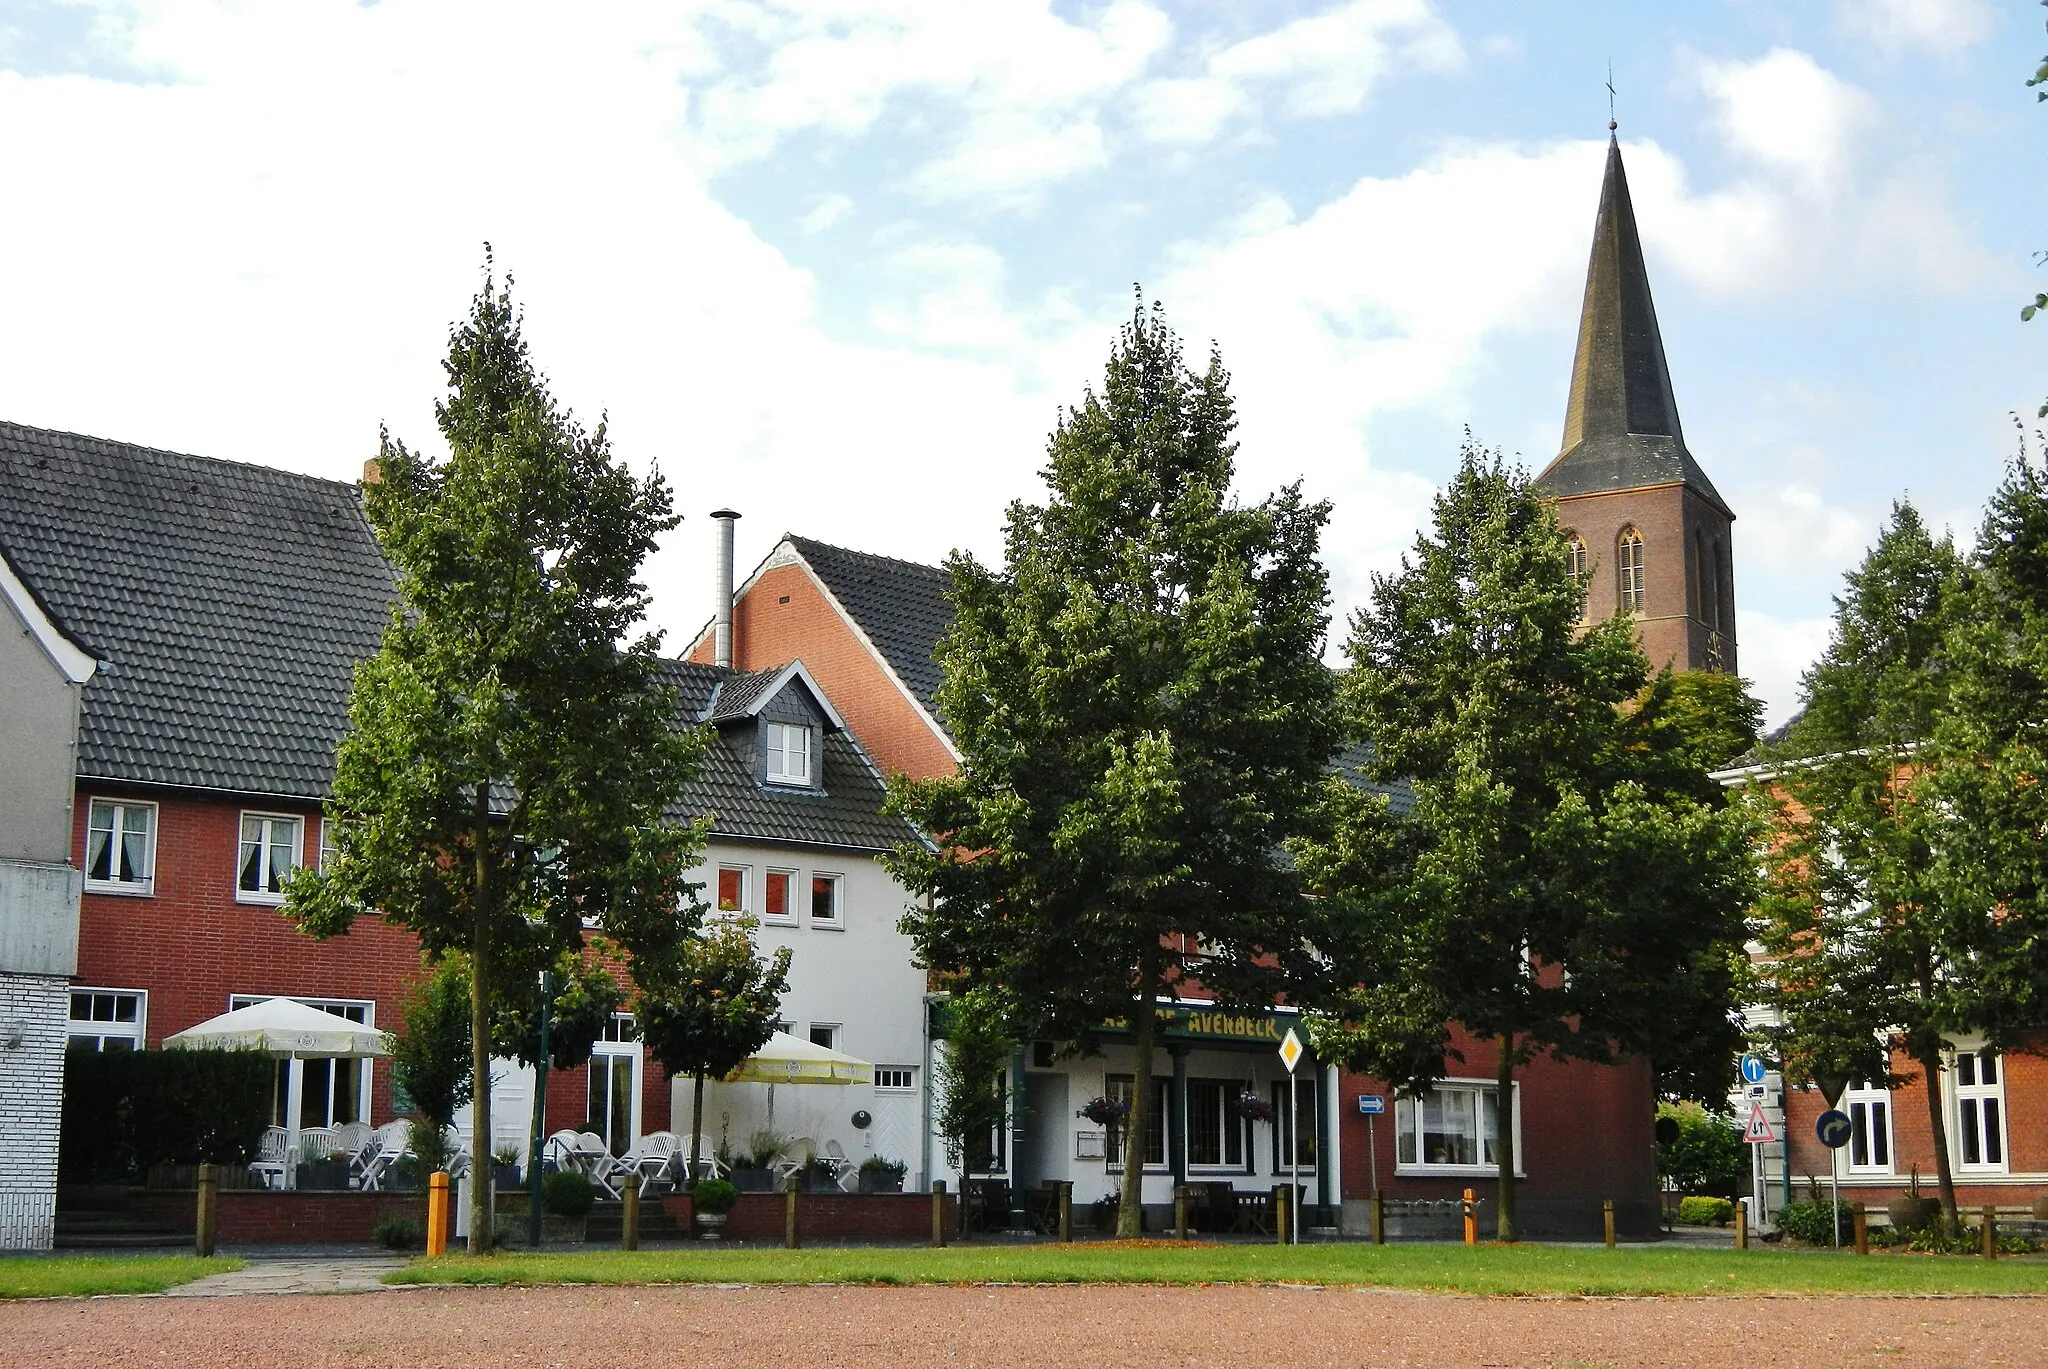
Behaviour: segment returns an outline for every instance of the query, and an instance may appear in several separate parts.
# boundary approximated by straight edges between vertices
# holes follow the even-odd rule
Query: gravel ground
[[[1711,1366],[1716,1369],[1870,1366],[2041,1365],[2048,1353],[2048,1299],[1515,1300],[1286,1288],[554,1288],[540,1289],[420,1289],[355,1296],[259,1296],[217,1299],[128,1298],[0,1304],[0,1363],[8,1366],[227,1365],[417,1369],[478,1365],[721,1368],[725,1366],[1058,1366],[1062,1369],[1242,1365],[1252,1369],[1341,1366]]]

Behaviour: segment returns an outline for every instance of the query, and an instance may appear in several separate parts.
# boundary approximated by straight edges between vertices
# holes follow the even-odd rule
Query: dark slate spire
[[[1590,259],[1561,451],[1535,482],[1544,494],[1559,497],[1683,483],[1727,513],[1727,506],[1686,448],[1654,308],[1618,142],[1611,134]]]

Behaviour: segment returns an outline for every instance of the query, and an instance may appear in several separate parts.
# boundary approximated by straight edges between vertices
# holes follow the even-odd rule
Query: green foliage
[[[740,1156],[741,1168],[766,1169],[771,1167],[787,1145],[789,1138],[778,1132],[768,1129],[760,1129],[751,1133]]]
[[[1724,1225],[1732,1221],[1734,1213],[1734,1203],[1727,1198],[1698,1195],[1689,1195],[1681,1198],[1678,1209],[1678,1222],[1689,1225]]]
[[[470,980],[463,959],[457,952],[443,956],[411,989],[400,1010],[402,1031],[387,1038],[396,1082],[412,1100],[416,1114],[436,1131],[452,1123],[458,1111],[472,1100],[472,1075]]]
[[[1080,1047],[1106,1020],[1135,1017],[1140,1127],[1152,1068],[1153,1004],[1183,973],[1177,947],[1203,946],[1202,984],[1231,1001],[1264,1005],[1285,989],[1302,995],[1326,967],[1312,952],[1319,905],[1301,898],[1291,866],[1275,855],[1313,802],[1336,741],[1330,674],[1321,662],[1329,599],[1318,547],[1329,506],[1304,500],[1297,484],[1250,506],[1233,497],[1235,415],[1228,374],[1214,352],[1197,372],[1158,310],[1139,306],[1113,347],[1100,387],[1063,415],[1049,441],[1045,504],[1012,504],[1000,570],[959,554],[950,563],[955,619],[937,651],[946,676],[938,701],[964,760],[957,775],[895,786],[891,808],[945,843],[899,847],[889,867],[911,890],[932,896],[903,919],[923,964],[1008,993],[1036,1036]]]
[[[726,1076],[761,1049],[773,1035],[793,953],[786,947],[762,957],[753,938],[758,925],[753,917],[720,915],[685,942],[672,967],[643,981],[636,1010],[643,1041],[650,1053],[674,1075]]]
[[[1804,1201],[1787,1204],[1774,1216],[1780,1229],[1788,1238],[1811,1245],[1832,1245],[1835,1238],[1835,1216],[1839,1213],[1841,1239],[1845,1246],[1850,1242],[1853,1230],[1853,1204],[1846,1201],[1836,1205],[1825,1201]]]
[[[738,1202],[739,1192],[729,1181],[716,1178],[700,1180],[692,1190],[693,1211],[710,1215],[727,1213]]]
[[[1715,748],[1681,716],[1680,701],[1732,700],[1739,692],[1652,681],[1630,617],[1583,624],[1584,592],[1551,509],[1532,494],[1526,474],[1467,441],[1458,472],[1435,502],[1434,524],[1396,575],[1376,577],[1371,604],[1353,617],[1342,702],[1367,755],[1364,778],[1412,787],[1413,813],[1396,822],[1378,797],[1330,782],[1324,833],[1295,845],[1299,867],[1333,912],[1331,937],[1319,942],[1351,988],[1312,1026],[1319,1056],[1411,1089],[1444,1075],[1452,1022],[1500,1047],[1499,1086],[1506,1091],[1515,1067],[1539,1054],[1599,1061],[1644,1054],[1658,1067],[1660,1092],[1720,1089],[1739,1041],[1733,1012],[1751,877],[1753,825],[1708,783],[1698,756]],[[1513,1171],[1501,1166],[1501,1235],[1513,1239]]]
[[[1011,1060],[1012,1040],[1005,1000],[993,990],[978,987],[958,993],[945,1004],[946,1033],[943,1052],[936,1055],[933,1068],[933,1126],[943,1140],[947,1159],[964,1177],[987,1170],[992,1166],[991,1137],[1006,1121],[1009,1106],[1003,1078]]]
[[[586,1175],[572,1170],[559,1170],[545,1174],[542,1180],[542,1198],[545,1212],[553,1215],[573,1218],[587,1215],[596,1201],[596,1187]]]
[[[1732,1197],[1750,1166],[1745,1144],[1733,1119],[1707,1110],[1695,1101],[1659,1103],[1658,1117],[1671,1117],[1679,1126],[1675,1142],[1657,1145],[1658,1172],[1680,1191]]]
[[[859,1167],[860,1173],[881,1176],[892,1176],[899,1179],[907,1173],[908,1166],[906,1162],[876,1155],[864,1160]]]
[[[1720,785],[1707,777],[1757,746],[1764,715],[1763,706],[1740,677],[1717,671],[1691,671],[1675,673],[1664,672],[1639,694],[1634,706],[1641,714],[1638,723],[1643,750],[1670,761],[1664,781],[1668,787],[1695,790],[1700,797],[1715,797]]]
[[[626,1002],[625,990],[603,960],[618,953],[614,942],[593,936],[584,952],[564,951],[551,968],[555,989],[549,1019],[549,1054],[551,1069],[577,1069],[589,1061],[595,1045]],[[496,1053],[533,1065],[538,1064],[541,996],[539,975],[527,975],[497,982],[493,991],[492,1037]]]
[[[522,983],[584,948],[589,926],[614,939],[636,960],[664,963],[702,914],[686,875],[702,846],[702,826],[672,819],[701,750],[701,735],[679,725],[675,694],[660,682],[659,634],[637,633],[649,601],[638,570],[660,535],[676,526],[668,485],[657,474],[640,481],[611,451],[603,423],[588,431],[553,399],[529,355],[518,315],[488,270],[467,318],[451,328],[446,393],[435,409],[449,457],[439,462],[384,434],[377,479],[364,484],[364,511],[394,574],[397,600],[376,655],[357,665],[326,814],[336,835],[334,860],[296,873],[287,887],[287,912],[316,937],[343,934],[366,907],[416,935],[429,957],[462,950],[471,961],[473,1071],[479,1077],[475,1163],[488,1164],[490,1023],[497,985]],[[488,1238],[485,1188],[472,1190],[472,1243]]]
[[[60,1117],[60,1158],[66,1177],[139,1175],[155,1164],[244,1163],[253,1155],[273,1112],[278,1062],[260,1050],[193,1049],[137,1052],[68,1052]]]
[[[372,1227],[371,1238],[374,1243],[388,1249],[401,1251],[421,1249],[425,1243],[425,1234],[420,1220],[402,1215],[391,1215],[378,1220]]]

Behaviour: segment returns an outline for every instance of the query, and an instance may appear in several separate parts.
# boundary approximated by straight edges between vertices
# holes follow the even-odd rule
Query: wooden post
[[[1188,1220],[1189,1188],[1185,1185],[1176,1185],[1173,1191],[1175,1232],[1176,1238],[1183,1241],[1187,1240],[1189,1235]]]
[[[1604,1241],[1606,1248],[1613,1249],[1616,1245],[1616,1233],[1614,1207],[1613,1200],[1603,1200],[1603,1215]]]
[[[1289,1244],[1290,1230],[1289,1211],[1293,1194],[1289,1185],[1276,1185],[1271,1189],[1270,1209],[1274,1222],[1276,1243]]]
[[[799,1184],[801,1175],[801,1170],[788,1176],[786,1180],[785,1209],[785,1248],[793,1250],[799,1248]]]
[[[1384,1199],[1382,1191],[1375,1186],[1370,1199],[1370,1222],[1372,1244],[1385,1244],[1384,1209]]]
[[[1997,1255],[1997,1208],[1992,1205],[1985,1205],[1982,1209],[1982,1253],[1986,1259],[1995,1259]]]
[[[217,1235],[217,1203],[218,1175],[217,1166],[210,1161],[198,1166],[195,1253],[202,1258],[214,1255]]]
[[[1072,1243],[1072,1181],[1062,1181],[1059,1190],[1057,1214],[1057,1239],[1062,1243]]]
[[[931,1185],[932,1205],[932,1246],[943,1249],[947,1244],[947,1223],[945,1219],[945,1199],[947,1191],[946,1180],[935,1180]]]
[[[621,1193],[622,1205],[622,1220],[621,1249],[627,1251],[637,1251],[639,1243],[639,1186],[630,1175]]]
[[[1735,1205],[1734,1216],[1735,1248],[1745,1250],[1749,1248],[1749,1234],[1748,1221],[1749,1209],[1745,1200],[1738,1199]]]
[[[448,1237],[449,1197],[450,1175],[445,1171],[436,1171],[430,1176],[427,1209],[426,1252],[430,1257],[445,1254]]]
[[[1478,1207],[1474,1190],[1468,1187],[1464,1189],[1462,1194],[1463,1234],[1464,1243],[1468,1245],[1477,1245]]]
[[[1868,1222],[1867,1205],[1858,1201],[1852,1208],[1853,1251],[1859,1255],[1869,1255]]]

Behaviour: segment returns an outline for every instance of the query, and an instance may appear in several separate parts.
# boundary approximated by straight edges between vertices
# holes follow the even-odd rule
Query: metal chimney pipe
[[[733,663],[734,552],[735,523],[741,515],[730,509],[719,509],[710,515],[718,524],[715,570],[714,664],[729,668]]]

